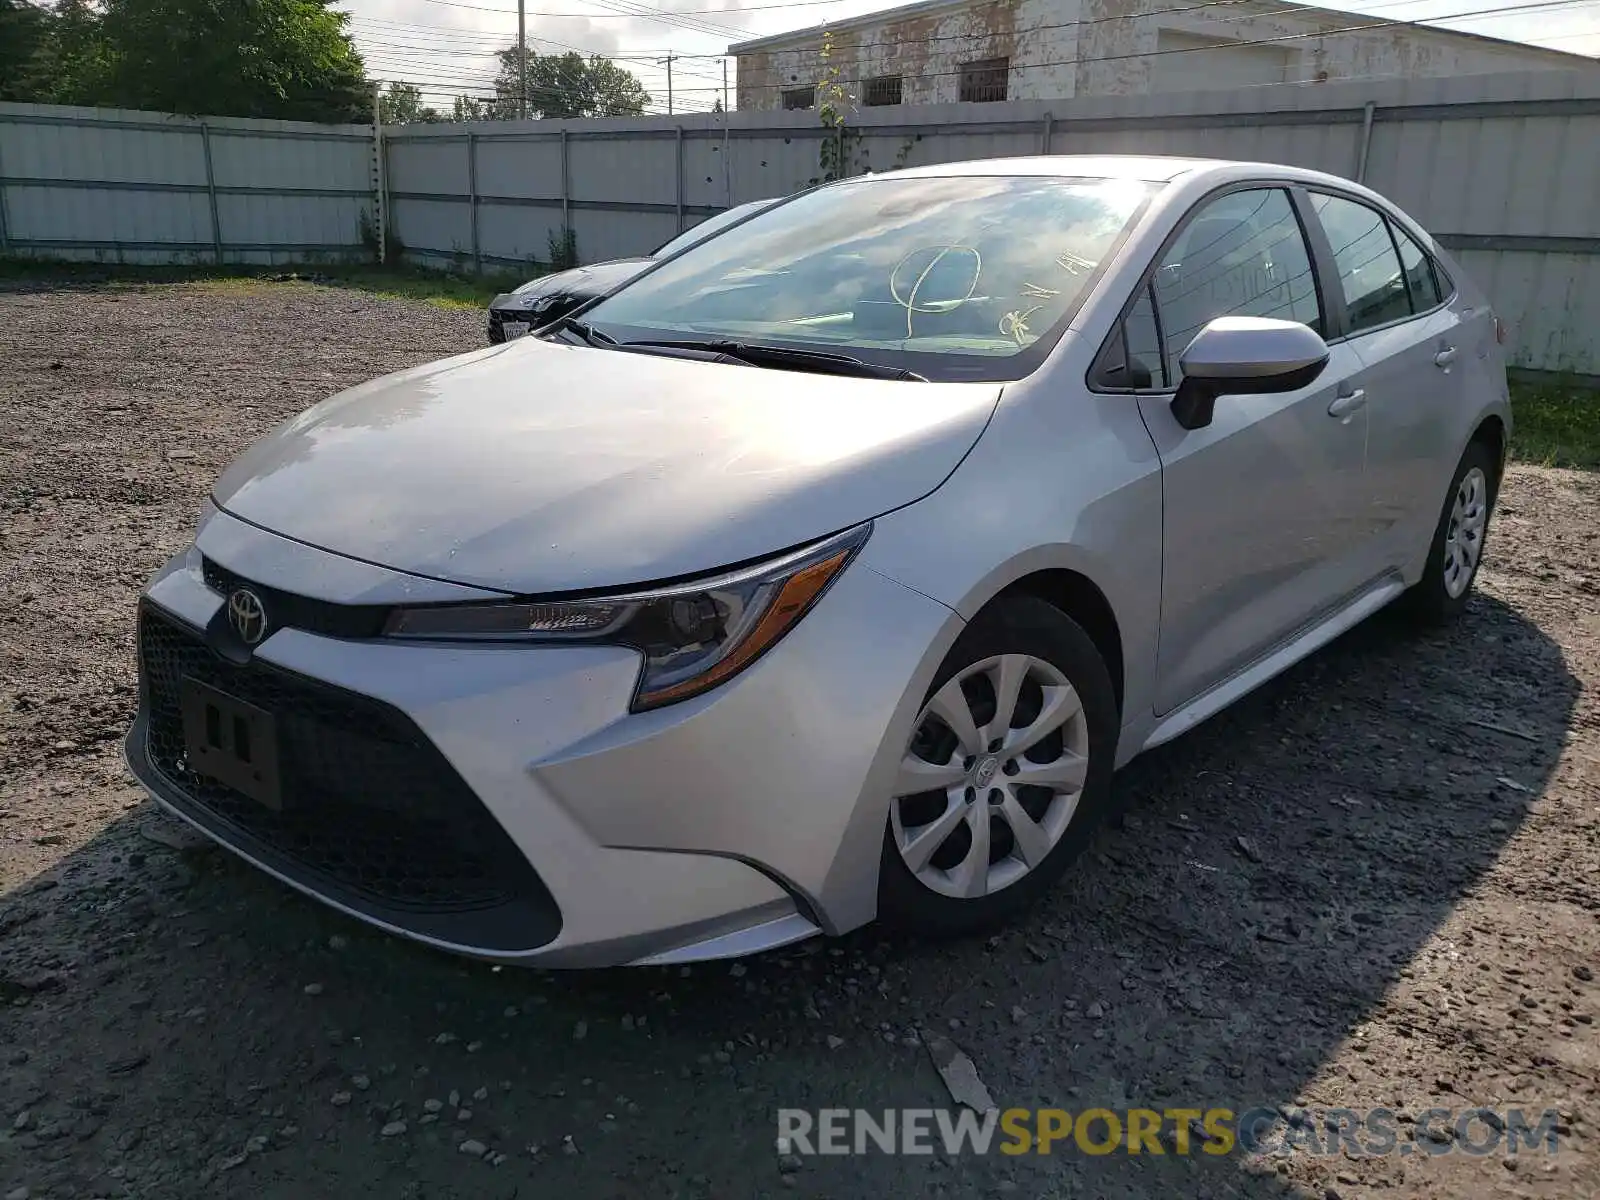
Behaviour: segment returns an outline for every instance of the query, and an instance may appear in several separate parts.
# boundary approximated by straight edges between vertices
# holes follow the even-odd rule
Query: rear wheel
[[[1104,663],[1088,634],[1062,613],[1035,597],[1015,597],[985,610],[963,633],[942,664],[919,715],[896,782],[885,836],[880,877],[880,915],[892,925],[926,934],[958,933],[986,926],[1026,906],[1053,883],[1081,851],[1109,795],[1118,724],[1115,695]]]
[[[1484,443],[1475,441],[1468,446],[1453,476],[1434,535],[1423,576],[1405,595],[1408,610],[1424,623],[1439,624],[1455,619],[1466,606],[1482,556],[1496,493],[1497,482],[1494,456]]]

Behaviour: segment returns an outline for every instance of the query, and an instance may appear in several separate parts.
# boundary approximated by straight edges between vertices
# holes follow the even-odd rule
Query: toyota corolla
[[[1463,611],[1482,553],[1510,427],[1500,321],[1455,261],[1413,219],[1368,189],[1330,175],[1264,164],[1135,157],[1048,157],[945,165],[845,181],[798,195],[661,264],[547,332],[361,384],[289,421],[234,462],[216,484],[192,545],[158,572],[139,603],[141,707],[126,744],[132,771],[159,802],[266,872],[360,919],[447,950],[508,962],[562,966],[673,962],[744,954],[881,920],[937,934],[984,927],[1036,899],[1067,870],[1107,806],[1114,769],[1205,719],[1393,600],[1433,623]]]

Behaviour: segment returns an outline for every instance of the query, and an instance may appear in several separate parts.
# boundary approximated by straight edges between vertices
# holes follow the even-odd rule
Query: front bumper
[[[951,611],[856,562],[786,639],[740,676],[705,696],[654,712],[628,713],[639,658],[625,647],[398,643],[279,629],[241,669],[208,650],[204,631],[223,605],[193,550],[170,563],[147,590],[141,653],[141,709],[126,746],[132,772],[159,802],[244,858],[308,894],[377,926],[453,952],[544,967],[688,961],[748,953],[859,924],[873,916],[884,810],[874,802],[890,728],[908,720],[926,684],[922,662],[960,623]],[[297,801],[302,811],[290,821],[183,769],[166,692],[186,673],[276,714],[283,742],[286,812]],[[222,514],[201,531],[200,547],[227,547],[235,573],[272,561],[280,589],[338,576],[338,557],[247,528]],[[175,666],[158,663],[161,639],[179,644]]]
[[[497,344],[536,332],[553,323],[577,307],[581,300],[574,298],[562,298],[537,309],[522,304],[520,297],[512,297],[509,303],[501,304],[499,298],[487,313],[486,334],[490,343]],[[519,323],[527,327],[508,336],[505,326],[507,322]]]

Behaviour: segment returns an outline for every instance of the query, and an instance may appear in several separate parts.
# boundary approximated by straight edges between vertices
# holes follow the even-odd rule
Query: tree
[[[641,114],[651,98],[634,75],[605,57],[570,52],[559,55],[527,54],[528,116],[550,118],[582,118]],[[513,46],[499,53],[500,70],[495,83],[496,99],[488,103],[494,119],[514,119],[519,115],[520,79],[517,48]]]
[[[83,0],[62,0],[54,15],[54,44],[37,98],[54,102],[123,107],[185,113],[323,121],[364,121],[370,119],[370,94],[362,61],[345,31],[346,15],[328,8],[329,0],[104,0],[98,12]]]
[[[390,84],[388,90],[380,97],[380,116],[384,124],[435,123],[447,119],[436,110],[422,104],[420,89],[413,85],[395,82]]]
[[[43,84],[42,75],[51,56],[53,28],[51,14],[27,0],[0,0],[0,101],[36,101]]]
[[[0,100],[64,104],[97,105],[107,76],[109,53],[100,31],[100,13],[90,6],[89,0],[57,0],[53,8],[27,0],[0,0]]]

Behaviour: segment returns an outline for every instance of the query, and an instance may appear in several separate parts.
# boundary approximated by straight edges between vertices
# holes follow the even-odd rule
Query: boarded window
[[[787,90],[782,91],[783,109],[788,110],[805,110],[813,108],[815,104],[815,86]]]
[[[1261,44],[1170,29],[1159,29],[1156,52],[1152,55],[1151,90],[1159,92],[1200,91],[1286,82],[1294,78],[1290,71],[1292,49],[1281,45]]]
[[[963,64],[960,69],[960,82],[959,99],[963,101],[984,102],[1002,102],[1007,99],[1008,85],[1009,59],[1002,57],[975,61]]]
[[[863,102],[865,106],[898,105],[902,103],[902,80],[900,76],[883,76],[866,80],[863,92]]]

